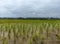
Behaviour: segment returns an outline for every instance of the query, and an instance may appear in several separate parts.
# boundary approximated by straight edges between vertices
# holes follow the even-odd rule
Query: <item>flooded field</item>
[[[39,22],[41,23],[1,23],[0,26],[0,44],[60,44],[60,23],[53,23],[43,22],[45,23]]]

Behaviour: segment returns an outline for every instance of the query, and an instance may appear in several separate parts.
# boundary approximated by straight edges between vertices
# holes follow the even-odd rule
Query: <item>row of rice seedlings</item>
[[[34,32],[32,33],[34,35],[33,33],[35,33],[35,31],[34,31],[35,29],[34,30],[32,29],[33,31],[32,32]],[[24,33],[24,29],[22,33]],[[14,30],[14,33],[15,33],[15,30]],[[34,27],[35,28],[35,27]]]
[[[33,35],[35,35],[35,32],[37,29],[36,30],[34,29],[35,27],[33,27],[32,32],[34,32],[32,33]],[[22,29],[23,31],[22,33],[24,33],[25,30],[24,29]],[[14,34],[15,34],[15,31],[17,31],[14,29]],[[9,32],[10,33],[10,32]],[[33,33],[34,33],[34,34]],[[8,35],[9,35],[9,34]]]
[[[13,30],[12,32],[13,32],[14,35],[14,44],[16,44],[16,42],[17,41],[16,38],[18,38],[18,34],[19,34],[19,39],[21,35],[21,39],[22,39],[22,41],[25,41],[27,37],[27,39],[30,39],[30,44],[33,44],[33,42],[37,43],[38,40],[37,40],[39,38],[39,40],[41,40],[41,44],[43,44],[44,42],[45,37],[47,37],[47,40],[50,34],[49,33],[51,33],[52,34],[52,31],[54,31],[55,32],[56,30],[55,26],[53,27],[52,24],[46,23],[46,24],[40,24],[39,26],[35,24],[33,25],[33,24],[29,24],[29,25],[26,24],[20,24],[19,26],[18,24],[7,24],[7,27],[6,24],[5,25],[2,25],[0,26],[0,31],[1,31],[1,33],[3,33],[3,38],[4,38],[5,35],[4,35],[4,33],[8,32],[8,37],[9,39],[12,39],[10,38],[12,36],[10,34],[12,29]],[[3,39],[3,44],[6,42],[4,42],[4,39]],[[56,26],[56,27],[59,27],[59,26]],[[46,33],[46,36],[45,33]],[[31,25],[29,26],[29,25]],[[44,32],[44,31],[46,31]],[[50,37],[52,37],[50,36]],[[4,26],[5,26],[5,27]],[[50,29],[49,28],[50,28]],[[53,29],[54,28],[54,29]],[[60,28],[59,28],[60,29]]]

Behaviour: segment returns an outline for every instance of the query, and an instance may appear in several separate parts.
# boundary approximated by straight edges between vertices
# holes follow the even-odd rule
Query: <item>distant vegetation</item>
[[[19,19],[26,20],[24,19],[29,20],[48,20],[52,19],[56,20],[60,19],[60,18],[52,18],[54,17],[49,18],[39,17],[34,18],[36,17],[27,17],[25,18],[21,17],[15,18],[11,18],[3,17],[5,18],[0,18],[1,19]]]

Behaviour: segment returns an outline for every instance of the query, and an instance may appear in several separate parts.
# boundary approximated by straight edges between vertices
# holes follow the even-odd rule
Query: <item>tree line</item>
[[[27,20],[51,20],[49,19],[54,20],[60,20],[60,18],[56,18],[50,17],[52,18],[47,18],[37,17],[39,18],[34,17],[30,17],[26,18],[28,17],[25,18],[21,17],[15,18],[11,18],[3,17],[5,18],[0,18],[1,19],[16,19]]]

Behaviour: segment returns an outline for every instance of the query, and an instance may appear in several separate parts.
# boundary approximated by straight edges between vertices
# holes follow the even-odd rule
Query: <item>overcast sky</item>
[[[60,19],[60,0],[0,0],[0,17],[59,17]]]

